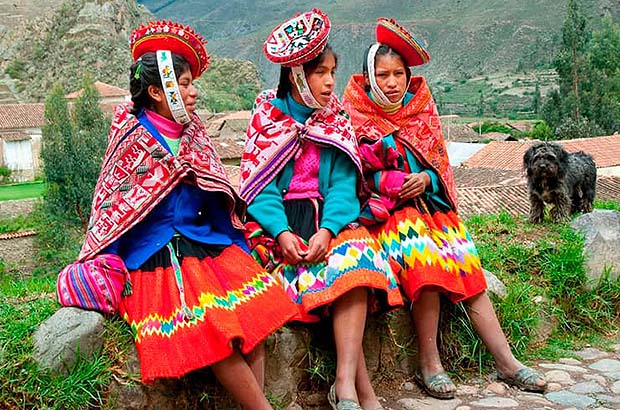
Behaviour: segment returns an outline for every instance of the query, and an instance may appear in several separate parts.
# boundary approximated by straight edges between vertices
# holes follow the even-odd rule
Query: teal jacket
[[[319,191],[324,199],[322,216],[318,227],[327,229],[335,236],[348,224],[358,219],[360,211],[360,204],[357,195],[357,184],[358,172],[355,165],[345,153],[335,148],[322,146],[320,152],[320,159],[318,180],[319,184]],[[283,204],[283,197],[289,188],[293,173],[294,159],[287,163],[280,173],[260,192],[248,206],[247,212],[257,222],[274,238],[284,231],[289,230],[289,226]],[[300,123],[304,123],[314,110],[296,103],[289,94],[286,99],[276,99],[272,100],[273,105]]]

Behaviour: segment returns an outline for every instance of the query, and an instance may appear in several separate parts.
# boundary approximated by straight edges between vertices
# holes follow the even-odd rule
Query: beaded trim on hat
[[[300,65],[313,59],[321,53],[326,45],[331,26],[328,16],[320,10],[315,8],[311,11],[299,14],[276,27],[270,34],[264,44],[263,49],[265,55],[271,61],[289,67]]]
[[[189,55],[184,57],[192,57],[198,65],[192,72],[194,78],[198,78],[207,68],[210,62],[210,58],[206,50],[205,45],[207,42],[204,38],[190,27],[171,21],[160,20],[158,21],[153,21],[143,24],[132,32],[129,40],[131,53],[135,62],[144,53],[150,51],[154,52],[158,49],[170,49],[170,43],[163,47],[158,47],[166,43],[166,39],[173,39],[177,41]],[[180,50],[172,50],[173,53],[184,55]]]

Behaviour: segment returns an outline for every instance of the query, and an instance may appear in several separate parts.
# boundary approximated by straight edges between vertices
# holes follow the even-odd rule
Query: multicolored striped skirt
[[[401,306],[403,302],[396,277],[388,258],[379,244],[364,227],[353,229],[345,229],[330,242],[325,262],[314,264],[301,263],[294,265],[288,263],[284,260],[279,246],[275,240],[264,231],[257,222],[246,223],[247,238],[253,256],[258,262],[280,280],[287,295],[298,306],[298,314],[294,320],[305,322],[317,322],[322,316],[322,307],[326,307],[340,296],[357,287],[364,287],[372,289],[371,310],[384,310]]]
[[[429,212],[424,205],[421,210],[413,206],[408,206],[394,212],[384,224],[370,227],[370,232],[376,237],[390,257],[401,267],[399,279],[404,293],[412,301],[416,300],[421,289],[425,287],[434,287],[445,291],[454,303],[461,301],[484,291],[487,287],[477,250],[469,233],[457,214],[450,210]]]
[[[175,237],[169,244],[154,255],[138,270],[130,272],[132,294],[121,299],[120,314],[131,327],[135,340],[140,361],[142,381],[147,383],[159,378],[179,377],[191,371],[219,362],[232,354],[235,348],[245,354],[249,353],[265,338],[297,314],[297,308],[282,290],[281,282],[258,265],[253,258],[237,246],[215,247],[200,244],[181,237]]]

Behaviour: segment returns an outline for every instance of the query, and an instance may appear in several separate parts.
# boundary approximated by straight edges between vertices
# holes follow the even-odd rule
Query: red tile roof
[[[220,158],[225,159],[237,159],[241,158],[243,152],[244,146],[244,141],[235,139],[225,138],[212,138],[211,140]]]
[[[465,218],[480,214],[484,214],[497,213],[504,210],[513,215],[527,215],[529,212],[529,204],[527,184],[524,182],[515,185],[495,186],[465,187],[458,187],[457,192],[459,203],[459,214]],[[604,176],[597,179],[597,189],[595,201],[620,201],[620,177],[614,177]]]
[[[521,171],[509,170],[501,170],[486,168],[467,168],[458,166],[460,167],[453,167],[453,172],[456,186],[460,188],[468,187],[501,186],[521,184],[525,183],[524,175]]]
[[[512,141],[500,142],[496,141],[490,143],[463,163],[464,166],[472,168],[488,168],[508,170],[522,170],[522,159],[525,152],[529,147],[538,141]],[[564,146],[567,151],[573,152],[582,150],[592,155],[598,167],[603,168],[620,165],[620,135],[611,135],[613,136],[596,137],[563,141],[556,141]]]
[[[42,128],[45,123],[44,113],[45,109],[44,103],[28,103],[24,104],[0,104],[0,133],[4,130],[15,130],[33,128]],[[119,103],[99,103],[103,113],[112,114],[114,107]]]
[[[30,135],[24,132],[0,132],[0,139],[4,140],[5,141],[20,141],[32,139]]]
[[[22,129],[31,128],[40,128],[44,123],[44,103],[31,103],[29,104],[3,104],[0,108],[0,130]]]

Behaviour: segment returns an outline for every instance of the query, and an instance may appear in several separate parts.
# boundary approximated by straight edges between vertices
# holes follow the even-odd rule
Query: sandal
[[[330,388],[329,392],[327,396],[328,401],[331,406],[333,410],[363,410],[361,406],[356,402],[352,400],[347,399],[338,401],[335,390],[335,383]]]
[[[428,395],[440,399],[452,399],[455,397],[456,387],[449,376],[446,372],[441,372],[427,378],[423,377],[422,373],[418,371],[415,374],[415,379],[416,381]],[[441,388],[445,386],[451,386],[452,388],[447,391],[443,391]]]
[[[535,392],[544,392],[547,387],[546,380],[544,385],[540,386],[535,383],[539,379],[545,380],[543,376],[538,372],[529,367],[525,366],[517,371],[513,376],[507,376],[498,371],[497,372],[498,379],[512,386],[514,386],[526,391]]]

